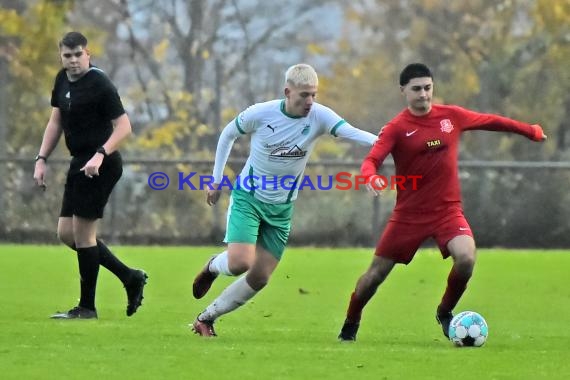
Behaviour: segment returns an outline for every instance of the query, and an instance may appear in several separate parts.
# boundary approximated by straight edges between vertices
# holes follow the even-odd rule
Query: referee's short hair
[[[68,48],[72,49],[78,46],[82,46],[83,47],[87,46],[88,41],[87,40],[87,39],[84,35],[79,32],[73,31],[74,32],[69,32],[65,34],[59,43],[59,47],[60,49],[64,46],[68,47]]]

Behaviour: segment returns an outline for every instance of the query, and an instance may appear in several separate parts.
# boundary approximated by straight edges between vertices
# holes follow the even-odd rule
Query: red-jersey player
[[[408,186],[398,189],[396,205],[377,245],[371,266],[360,278],[351,297],[345,322],[338,338],[344,341],[354,341],[359,327],[362,310],[392,269],[396,263],[409,264],[422,242],[429,238],[435,238],[443,258],[452,257],[453,265],[448,277],[446,290],[436,312],[436,318],[447,338],[453,309],[464,292],[473,270],[476,257],[476,248],[471,229],[463,214],[458,173],[458,149],[461,132],[468,130],[484,130],[514,132],[535,141],[543,141],[547,138],[539,125],[532,125],[495,115],[479,113],[456,106],[446,105],[432,105],[433,79],[430,69],[423,64],[413,63],[404,68],[400,75],[400,88],[408,106],[381,129],[378,139],[361,166],[361,174],[369,179],[367,189],[377,195],[385,185],[376,174],[387,155],[392,154],[395,163],[396,175],[406,176],[417,176],[417,188]]]

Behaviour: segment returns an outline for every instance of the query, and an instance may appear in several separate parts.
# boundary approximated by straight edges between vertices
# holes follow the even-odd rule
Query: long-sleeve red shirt
[[[513,132],[524,136],[535,141],[540,141],[542,137],[542,129],[537,125],[528,124],[497,115],[477,113],[458,106],[446,105],[434,105],[428,114],[420,116],[414,115],[406,108],[382,128],[377,141],[361,165],[361,174],[368,177],[376,174],[387,155],[391,153],[395,162],[396,176],[421,176],[417,181],[417,190],[413,189],[410,181],[406,181],[404,189],[397,188],[397,200],[394,212],[400,214],[399,220],[412,219],[420,214],[435,214],[439,211],[457,207],[461,208],[461,197],[458,170],[458,149],[461,132],[468,130],[483,130]],[[410,214],[407,218],[403,214]]]

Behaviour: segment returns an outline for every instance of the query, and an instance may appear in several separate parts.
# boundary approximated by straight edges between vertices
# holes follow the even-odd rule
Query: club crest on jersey
[[[301,132],[302,135],[307,135],[310,131],[310,125],[308,124],[306,124],[303,128]]]
[[[453,124],[452,123],[449,119],[444,119],[440,121],[441,129],[441,131],[447,133],[451,133],[454,128]]]
[[[307,151],[302,150],[299,146],[295,145],[292,147],[280,147],[274,150],[270,154],[270,159],[297,159],[305,157]]]

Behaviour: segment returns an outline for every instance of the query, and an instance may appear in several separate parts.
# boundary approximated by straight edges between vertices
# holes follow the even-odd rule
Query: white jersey
[[[274,204],[290,202],[296,199],[298,191],[297,187],[303,175],[309,157],[319,136],[326,134],[347,138],[371,146],[377,138],[373,134],[354,128],[328,107],[314,102],[307,116],[292,116],[285,112],[285,100],[273,100],[248,107],[226,126],[220,137],[216,154],[216,161],[214,169],[214,181],[219,184],[222,179],[222,173],[234,140],[241,135],[251,134],[251,143],[250,154],[244,167],[234,186],[249,192],[262,202]]]

